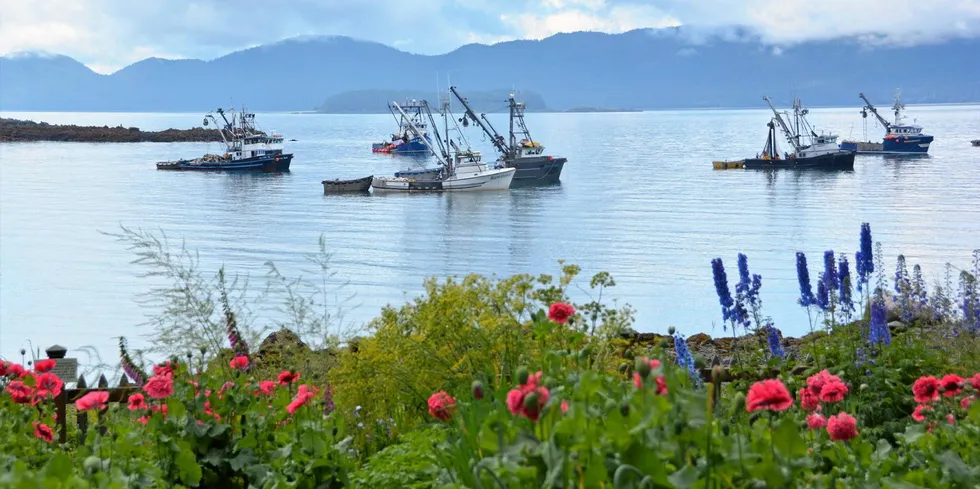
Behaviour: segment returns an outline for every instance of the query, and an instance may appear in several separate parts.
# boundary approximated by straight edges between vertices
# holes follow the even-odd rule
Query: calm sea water
[[[19,359],[20,348],[94,345],[108,360],[115,357],[115,337],[125,335],[139,348],[146,312],[133,299],[150,286],[124,247],[98,231],[115,231],[122,225],[159,231],[199,252],[204,269],[248,273],[256,284],[265,276],[264,261],[273,260],[287,275],[297,276],[323,233],[339,280],[350,280],[346,292],[357,294],[347,318],[366,323],[387,303],[400,304],[420,293],[425,277],[468,274],[556,273],[558,258],[583,266],[583,287],[594,272],[609,271],[618,282],[611,296],[638,309],[636,330],[664,332],[671,324],[683,332],[722,334],[719,308],[711,277],[710,259],[722,256],[734,286],[736,254],[747,253],[751,272],[762,274],[764,310],[786,334],[797,335],[808,329],[806,315],[796,304],[795,251],[808,252],[813,278],[825,249],[854,254],[861,221],[871,222],[875,240],[883,243],[889,277],[898,253],[923,266],[928,280],[938,280],[945,262],[968,267],[971,250],[980,247],[980,150],[967,142],[980,136],[980,106],[912,107],[907,112],[937,138],[927,158],[859,156],[852,173],[712,171],[711,160],[751,156],[762,150],[769,114],[764,110],[684,111],[613,114],[529,114],[528,124],[550,153],[569,157],[560,186],[477,194],[323,196],[321,179],[389,174],[408,165],[407,159],[371,154],[370,144],[392,133],[392,117],[369,115],[258,114],[259,127],[284,132],[295,155],[289,175],[197,174],[155,171],[154,162],[222,151],[220,144],[116,144],[38,143],[0,145],[0,356]],[[135,126],[148,130],[198,125],[201,114],[5,113],[6,117],[88,125]],[[854,108],[812,110],[811,122],[846,137],[861,137],[861,120]],[[490,155],[491,145],[472,130],[472,144]],[[880,129],[870,127],[872,139],[880,139]],[[504,116],[493,119],[504,128]]]

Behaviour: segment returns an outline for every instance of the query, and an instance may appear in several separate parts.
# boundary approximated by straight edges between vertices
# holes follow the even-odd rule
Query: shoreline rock
[[[187,129],[168,129],[161,131],[143,131],[135,127],[126,128],[120,125],[116,127],[102,126],[55,125],[42,122],[26,121],[14,119],[0,118],[0,142],[37,142],[41,141],[60,142],[130,143],[143,142],[219,142],[223,140],[217,130],[198,127]]]

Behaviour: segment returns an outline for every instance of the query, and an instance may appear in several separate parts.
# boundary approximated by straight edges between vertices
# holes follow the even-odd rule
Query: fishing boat
[[[508,101],[509,113],[509,140],[499,134],[484,114],[477,116],[464,97],[462,97],[455,87],[450,87],[451,92],[465,108],[465,114],[461,121],[466,127],[472,119],[490,139],[500,155],[498,161],[500,166],[516,169],[512,186],[551,184],[559,182],[562,169],[568,158],[545,155],[543,145],[532,138],[525,122],[524,115],[526,107],[524,103],[516,101],[514,94],[510,94]]]
[[[783,114],[777,111],[768,96],[764,96],[774,115],[767,125],[769,129],[766,144],[762,153],[754,158],[746,158],[743,163],[744,169],[806,169],[853,170],[854,164],[855,152],[842,150],[837,145],[837,135],[830,133],[817,133],[806,119],[808,111],[804,109],[798,99],[794,100],[794,114],[795,132],[783,118]],[[793,149],[793,153],[784,152],[782,158],[777,147],[776,128],[777,124]]]
[[[373,180],[373,175],[362,178],[346,180],[335,179],[333,180],[324,180],[321,182],[323,186],[325,194],[332,193],[368,192],[370,188]]]
[[[420,101],[413,99],[404,104],[389,104],[389,109],[398,124],[398,131],[392,135],[390,140],[372,144],[372,151],[376,153],[385,153],[407,155],[417,155],[421,156],[430,154],[430,149],[427,143],[431,143],[431,139],[427,131],[425,114],[429,109],[425,100]],[[419,135],[414,134],[408,127],[411,123],[420,131]],[[401,113],[396,113],[394,105],[400,106]]]
[[[468,148],[462,150],[450,139],[448,125],[449,112],[448,101],[444,103],[443,114],[446,126],[446,141],[439,138],[431,112],[425,107],[431,126],[435,130],[440,151],[431,148],[429,139],[421,138],[423,132],[410,121],[408,128],[411,133],[425,142],[429,151],[436,156],[442,166],[436,169],[421,169],[399,172],[393,177],[377,177],[373,179],[372,186],[376,191],[415,192],[505,190],[509,189],[516,169],[502,167],[492,168],[483,162],[481,153]],[[394,106],[400,113],[404,113],[398,104],[393,102]]]
[[[284,153],[283,136],[277,133],[267,134],[255,128],[255,113],[249,113],[244,106],[239,114],[233,107],[228,112],[219,107],[216,111],[222,120],[221,124],[211,112],[204,116],[203,126],[208,126],[210,121],[214,123],[225,146],[225,154],[207,154],[198,158],[156,163],[157,170],[201,171],[245,171],[288,172],[293,155]]]
[[[894,122],[889,122],[880,115],[874,106],[862,92],[858,95],[865,103],[861,110],[861,114],[864,121],[864,137],[867,141],[846,140],[841,142],[840,149],[854,151],[860,154],[926,154],[935,137],[923,133],[923,127],[916,124],[903,124],[905,117],[901,114],[905,107],[901,100],[900,91],[896,90],[895,100],[892,108],[894,113]],[[874,115],[878,123],[886,129],[886,134],[880,143],[872,142],[867,136],[867,118],[869,112]]]
[[[975,147],[980,147],[980,139],[976,139],[971,141],[971,145]]]

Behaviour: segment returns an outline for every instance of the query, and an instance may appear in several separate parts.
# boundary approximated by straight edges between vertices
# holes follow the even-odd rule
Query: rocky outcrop
[[[143,131],[135,127],[125,128],[121,126],[114,127],[102,126],[53,125],[43,122],[25,121],[13,119],[0,118],[0,142],[35,142],[39,141],[116,143],[123,142],[217,142],[222,140],[218,130],[199,127],[188,129],[169,129],[161,131]]]

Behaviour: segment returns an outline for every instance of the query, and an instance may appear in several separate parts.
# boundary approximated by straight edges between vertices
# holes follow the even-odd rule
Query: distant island
[[[629,112],[644,112],[640,109],[605,108],[601,107],[577,106],[560,112],[571,113],[606,113]]]
[[[0,142],[33,142],[42,141],[65,142],[97,142],[101,143],[118,142],[216,142],[222,140],[218,131],[201,127],[186,129],[169,129],[161,131],[143,131],[135,127],[126,128],[120,125],[116,127],[100,126],[56,125],[46,123],[5,118],[0,118]]]
[[[321,105],[315,108],[316,113],[343,114],[371,114],[388,113],[388,104],[393,101],[399,103],[411,100],[427,100],[434,114],[439,109],[440,97],[450,96],[452,110],[460,115],[464,110],[458,101],[444,90],[440,94],[435,91],[409,90],[391,90],[373,89],[367,90],[347,91],[327,98]],[[469,91],[460,88],[460,93],[476,113],[492,113],[507,112],[507,101],[513,91],[505,89]],[[514,94],[517,100],[525,103],[528,112],[550,112],[541,95],[530,91],[521,91]]]

